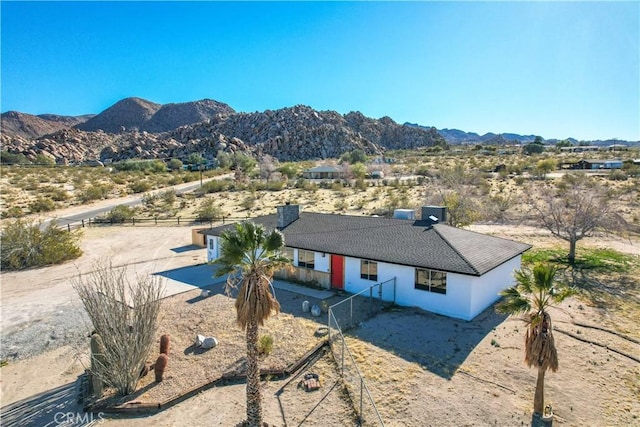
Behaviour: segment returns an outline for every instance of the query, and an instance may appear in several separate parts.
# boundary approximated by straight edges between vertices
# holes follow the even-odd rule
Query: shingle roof
[[[531,246],[527,244],[456,228],[441,224],[430,226],[420,221],[387,218],[314,213],[303,212],[298,219],[283,229],[286,245],[291,247],[378,261],[470,275],[479,276],[528,250]],[[269,230],[277,227],[277,215],[268,215],[250,220],[263,225]],[[206,235],[219,235],[232,225],[230,224],[202,231]]]

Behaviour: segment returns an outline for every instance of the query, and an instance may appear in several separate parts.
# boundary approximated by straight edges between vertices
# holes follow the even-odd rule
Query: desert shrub
[[[124,160],[126,161],[115,163],[114,165],[115,169],[121,171],[138,171],[156,173],[162,173],[167,171],[167,167],[165,163],[161,160]]]
[[[230,191],[233,186],[233,181],[226,179],[223,180],[216,179],[203,183],[202,187],[196,191],[198,193],[205,194],[209,193],[213,193],[225,191]]]
[[[50,223],[44,230],[40,230],[40,224],[33,224],[20,220],[16,220],[6,225],[2,232],[0,243],[1,247],[0,256],[2,269],[11,270],[21,270],[26,268],[57,264],[79,257],[83,253],[77,244],[80,234],[68,232],[58,227],[55,221]]]
[[[34,201],[29,204],[29,210],[34,213],[47,212],[51,211],[55,209],[55,204],[53,200],[40,197]]]
[[[2,217],[5,218],[18,218],[23,216],[24,212],[22,208],[18,206],[11,206],[13,207],[9,207],[5,212],[4,211]]]
[[[107,198],[109,189],[106,185],[91,185],[85,189],[81,191],[78,197],[81,202],[85,203],[90,201],[99,200]]]
[[[348,204],[344,198],[342,198],[335,202],[334,207],[337,211],[344,211],[348,208]]]
[[[164,204],[170,206],[175,202],[177,198],[177,194],[175,190],[171,189],[167,190],[166,190],[159,193],[159,197]]]
[[[628,177],[626,173],[621,170],[614,170],[609,174],[608,178],[611,180],[616,181],[624,181],[628,179]]]
[[[143,195],[141,200],[143,205],[148,208],[154,208],[159,199],[159,197],[157,194],[147,193],[143,194]]]
[[[256,203],[257,199],[255,195],[256,194],[250,194],[243,199],[240,205],[245,209],[248,210],[254,207]]]
[[[51,199],[54,201],[64,201],[69,199],[69,193],[61,187],[48,186],[41,189],[41,191],[47,195]]]
[[[130,206],[126,205],[118,205],[113,208],[106,216],[107,219],[113,222],[124,222],[133,218],[135,214],[135,209]]]
[[[223,213],[219,207],[214,204],[214,199],[210,198],[204,198],[201,202],[196,212],[197,220],[204,222],[209,222],[218,219],[222,218]]]
[[[514,181],[517,186],[521,186],[523,185],[525,181],[525,177],[521,176],[516,176],[518,177],[515,177]]]
[[[273,344],[274,342],[272,336],[267,334],[260,337],[258,344],[258,351],[260,355],[266,356],[270,355],[273,349]]]
[[[4,151],[0,151],[0,163],[5,164],[26,164],[30,161],[22,154],[16,153],[12,153],[2,150]]]
[[[182,170],[183,166],[183,162],[181,160],[177,159],[171,159],[168,163],[168,168],[173,171],[180,170]]]
[[[330,189],[334,191],[342,191],[342,190],[344,187],[343,183],[340,181],[336,180],[330,184]]]
[[[92,374],[100,379],[105,384],[114,388],[119,395],[126,395],[135,391],[142,371],[155,341],[162,296],[164,290],[160,283],[158,276],[138,276],[135,285],[129,282],[125,269],[117,269],[107,263],[97,263],[92,272],[84,276],[82,274],[71,283],[78,294],[92,323],[93,329],[102,338],[104,353],[93,367]],[[128,301],[131,305],[123,304],[122,301]]]
[[[55,165],[55,161],[54,158],[53,158],[41,153],[38,153],[35,157],[34,161],[32,162],[38,165],[48,166],[52,166]]]
[[[142,193],[151,190],[151,185],[148,181],[144,180],[137,180],[129,184],[129,187],[133,193]]]

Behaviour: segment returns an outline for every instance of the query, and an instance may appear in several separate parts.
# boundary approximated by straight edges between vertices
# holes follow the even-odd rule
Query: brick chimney
[[[433,224],[442,223],[446,222],[446,206],[423,206],[421,209],[421,220]]]
[[[299,205],[293,205],[288,204],[277,207],[277,229],[283,229],[295,221],[299,218]]]

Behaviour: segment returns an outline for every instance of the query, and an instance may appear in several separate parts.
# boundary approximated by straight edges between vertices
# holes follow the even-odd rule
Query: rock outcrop
[[[269,155],[282,161],[335,158],[348,151],[360,149],[370,155],[382,154],[386,149],[412,148],[446,144],[434,128],[422,128],[400,125],[388,117],[377,120],[366,117],[358,112],[342,115],[334,111],[317,111],[310,107],[301,105],[275,110],[251,113],[236,113],[228,105],[210,100],[204,100],[191,103],[159,105],[137,98],[126,98],[76,128],[62,130],[34,139],[2,134],[3,149],[15,153],[21,153],[31,160],[40,152],[54,159],[59,164],[79,163],[92,160],[119,161],[133,158],[144,159],[185,158],[194,151],[212,159],[219,152],[248,154],[257,157]],[[202,119],[206,119],[176,127],[181,123]]]

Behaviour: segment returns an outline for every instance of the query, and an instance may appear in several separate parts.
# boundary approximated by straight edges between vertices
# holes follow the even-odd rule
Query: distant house
[[[513,272],[520,267],[521,254],[529,249],[530,245],[452,227],[439,223],[439,219],[446,219],[446,208],[422,207],[422,220],[386,218],[300,212],[297,205],[278,206],[277,214],[260,217],[251,220],[270,229],[279,229],[285,236],[286,247],[285,254],[293,260],[295,268],[292,273],[280,273],[282,278],[293,278],[299,281],[311,281],[325,288],[342,289],[355,294],[377,283],[395,280],[395,289],[383,288],[382,299],[404,306],[416,306],[429,311],[456,318],[471,320],[498,299],[500,291],[514,284]],[[201,232],[207,236],[208,260],[213,261],[220,256],[220,234],[231,225],[225,225]]]
[[[617,159],[603,160],[586,160],[584,159],[577,162],[573,165],[572,169],[590,170],[607,169],[618,169],[622,168],[623,161]]]
[[[593,152],[598,151],[600,147],[596,146],[572,146],[568,147],[561,147],[560,150],[562,152],[581,153],[582,152]]]
[[[344,172],[341,168],[334,166],[319,166],[312,168],[303,171],[303,177],[307,179],[340,179],[344,177]]]

